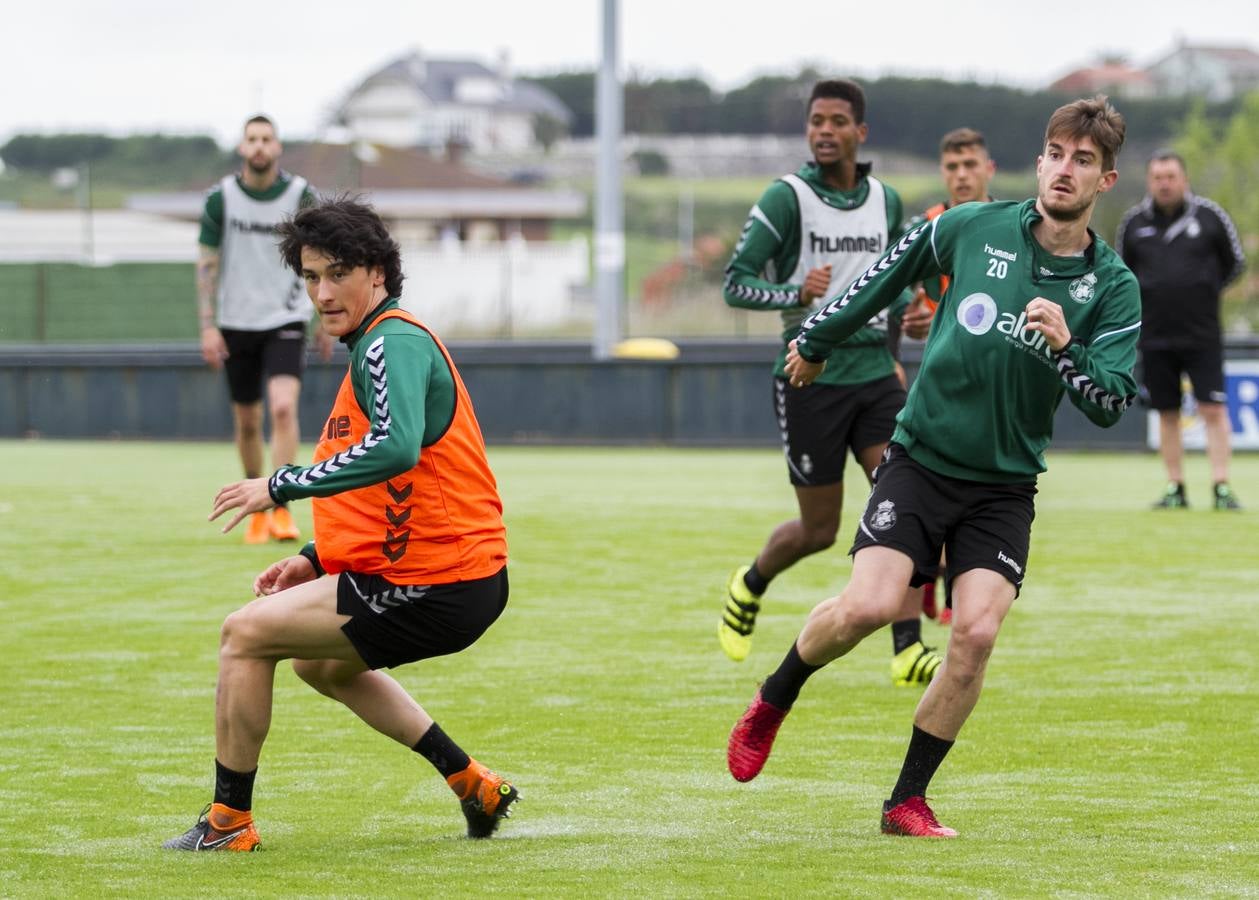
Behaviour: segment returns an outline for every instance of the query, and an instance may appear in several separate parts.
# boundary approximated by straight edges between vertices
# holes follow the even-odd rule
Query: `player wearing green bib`
[[[1126,132],[1123,117],[1101,97],[1065,105],[1052,114],[1037,165],[1038,197],[1021,203],[964,204],[911,231],[847,290],[805,321],[784,368],[792,385],[808,385],[822,372],[829,356],[878,309],[888,306],[908,284],[946,273],[953,277],[932,324],[920,370],[882,464],[855,539],[852,577],[841,595],[817,605],[777,671],[768,678],[730,735],[727,762],[737,781],[753,779],[765,764],[779,727],[810,674],[846,653],[899,612],[905,585],[933,579],[942,547],[947,548],[954,600],[954,623],[944,665],[927,688],[916,710],[912,737],[899,779],[883,809],[883,832],[936,838],[957,835],[939,823],[924,799],[928,784],[976,703],[998,631],[1020,588],[1026,568],[1038,473],[1043,472],[1055,411],[1065,395],[1098,426],[1114,425],[1138,393],[1133,377],[1141,307],[1136,279],[1109,247],[1087,227],[1098,196],[1116,183],[1114,161]]]
[[[298,405],[305,362],[306,325],[314,312],[296,277],[285,268],[276,251],[276,228],[300,208],[311,205],[316,199],[304,178],[283,171],[278,165],[282,150],[273,121],[259,114],[246,121],[237,151],[243,162],[240,172],[223,177],[206,197],[201,220],[197,274],[197,295],[202,357],[210,367],[225,370],[233,417],[235,442],[246,478],[263,474],[264,391],[271,424],[271,459],[273,468],[294,463],[299,444]],[[300,533],[286,506],[251,516],[244,536],[247,543],[297,539]],[[331,358],[332,339],[320,329],[315,336],[323,359]]]
[[[902,204],[896,192],[871,175],[869,164],[857,163],[857,152],[867,135],[864,92],[854,81],[836,80],[816,83],[807,108],[806,137],[814,160],[771,184],[751,211],[726,272],[724,296],[730,307],[780,312],[783,323],[783,346],[774,366],[773,399],[791,482],[796,494],[800,517],[778,525],[751,564],[737,568],[730,578],[718,630],[720,645],[735,662],[747,657],[762,596],[773,578],[802,558],[832,546],[839,526],[846,456],[850,451],[869,476],[878,463],[906,394],[889,346],[889,312],[880,308],[849,337],[817,384],[801,391],[789,391],[784,371],[788,344],[806,318],[873,264],[901,234]],[[897,684],[925,683],[935,674],[942,658],[921,643],[918,610],[920,602],[917,590],[906,598],[906,611],[893,626],[893,679]],[[898,321],[908,299],[892,304],[891,317]]]

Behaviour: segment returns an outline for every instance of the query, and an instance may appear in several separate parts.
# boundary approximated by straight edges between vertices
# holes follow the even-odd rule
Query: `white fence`
[[[403,243],[404,305],[440,332],[498,337],[542,332],[561,333],[590,321],[589,285],[590,275],[589,243],[583,236],[560,242],[527,242],[520,238],[500,243],[464,243],[457,240]],[[102,266],[125,262],[194,262],[197,255],[198,224],[132,211],[48,211],[0,210],[0,263],[66,262]]]
[[[127,210],[0,210],[0,262],[69,262],[103,266],[121,262],[196,262],[198,225]]]
[[[529,242],[514,240],[499,244],[465,244],[454,241],[404,245],[402,251],[405,282],[403,306],[440,332],[503,336],[545,330],[589,320],[591,307],[584,299],[590,279],[589,244],[583,237],[564,242]]]

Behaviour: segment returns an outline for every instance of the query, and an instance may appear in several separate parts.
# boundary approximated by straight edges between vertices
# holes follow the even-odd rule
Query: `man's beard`
[[[261,164],[255,162],[251,159],[247,159],[246,164],[253,173],[257,175],[265,175],[271,170],[274,164],[274,160],[269,160]]]
[[[1065,208],[1060,207],[1056,208],[1051,206],[1046,199],[1042,199],[1041,206],[1046,216],[1058,222],[1066,223],[1078,221],[1088,212],[1092,204],[1092,198],[1087,201],[1083,201],[1074,206]]]

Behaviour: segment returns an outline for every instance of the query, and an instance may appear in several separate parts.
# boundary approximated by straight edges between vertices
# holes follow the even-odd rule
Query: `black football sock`
[[[470,757],[434,722],[412,749],[430,762],[445,779],[466,769],[470,763]]]
[[[768,587],[769,581],[760,573],[755,560],[743,577],[744,583],[748,590],[758,597],[764,594]]]
[[[242,773],[226,768],[216,758],[215,763],[216,776],[215,781],[214,802],[242,812],[249,812],[252,807],[252,792],[257,769],[247,773]]]
[[[934,736],[914,725],[912,734],[905,760],[898,780],[894,788],[889,803],[893,807],[914,796],[924,796],[929,782],[954,743]]]
[[[894,653],[898,654],[906,648],[921,640],[921,625],[919,617],[892,623],[891,629],[894,647]]]
[[[822,667],[810,665],[801,659],[794,642],[777,670],[766,679],[761,689],[761,695],[763,699],[779,709],[789,710],[797,698],[802,687],[808,678]]]

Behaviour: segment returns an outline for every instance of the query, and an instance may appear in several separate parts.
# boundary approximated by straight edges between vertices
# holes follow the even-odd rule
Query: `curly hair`
[[[818,99],[835,99],[847,101],[850,105],[855,123],[859,125],[864,123],[866,101],[864,93],[860,85],[853,81],[846,79],[833,79],[816,82],[812,89],[806,109],[806,114],[810,112],[814,101]]]
[[[400,248],[379,216],[371,206],[352,197],[323,198],[314,205],[302,209],[278,227],[279,251],[285,264],[300,277],[302,273],[301,253],[304,247],[315,250],[349,267],[381,268],[385,276],[384,285],[389,297],[400,298],[404,277],[401,264]]]

